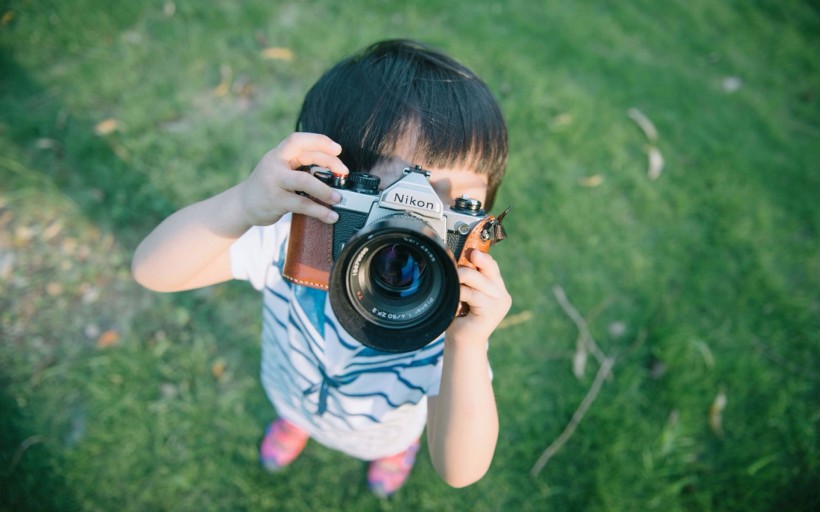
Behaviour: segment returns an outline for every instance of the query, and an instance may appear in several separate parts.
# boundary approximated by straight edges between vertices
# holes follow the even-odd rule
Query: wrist
[[[445,332],[445,341],[444,339],[445,348],[450,348],[450,350],[457,349],[461,351],[478,351],[476,352],[486,353],[489,338],[477,335],[472,335],[467,332],[461,332],[457,330],[449,330]]]
[[[276,202],[274,199],[261,194],[256,184],[246,179],[229,190],[230,195],[232,202],[232,210],[237,212],[236,218],[240,221],[245,231],[253,226],[267,226],[276,223],[282,216],[286,212],[281,212],[274,206]]]
[[[255,224],[248,214],[245,205],[243,194],[243,182],[230,188],[213,198],[217,201],[213,212],[215,219],[216,231],[225,236],[231,238],[238,238]]]

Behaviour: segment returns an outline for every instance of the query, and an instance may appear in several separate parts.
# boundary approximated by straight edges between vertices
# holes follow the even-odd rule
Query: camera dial
[[[480,200],[469,198],[466,194],[456,199],[451,209],[457,212],[464,213],[475,216],[484,215],[485,213],[482,209],[482,204]]]
[[[324,183],[334,188],[343,189],[348,188],[352,180],[349,175],[339,174],[334,173],[329,170],[322,169],[313,171],[312,175]]]
[[[331,185],[332,180],[334,175],[328,170],[316,170],[318,171],[313,171],[312,175],[327,185]]]
[[[355,173],[351,175],[352,186],[352,190],[356,192],[374,195],[379,193],[378,189],[381,179],[377,176],[365,173]]]

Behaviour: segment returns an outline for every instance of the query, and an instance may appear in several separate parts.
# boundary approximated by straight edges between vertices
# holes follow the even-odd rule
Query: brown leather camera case
[[[283,272],[283,276],[289,281],[297,284],[325,290],[329,289],[329,275],[332,262],[332,226],[314,218],[300,214],[293,214]]]
[[[472,250],[477,250],[484,253],[488,253],[492,242],[490,238],[482,239],[482,234],[487,223],[495,219],[490,215],[474,226],[468,235],[460,255],[457,263],[459,267],[463,266],[471,268],[476,268],[469,260]]]

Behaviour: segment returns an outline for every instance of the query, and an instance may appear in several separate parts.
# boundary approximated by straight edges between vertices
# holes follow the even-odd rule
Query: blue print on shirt
[[[416,373],[413,368],[433,367],[440,361],[443,348],[443,337],[416,352],[398,354],[378,351],[353,341],[331,316],[326,315],[327,291],[293,284],[283,280],[267,288],[269,300],[265,306],[264,338],[266,343],[272,343],[278,347],[278,364],[268,364],[263,371],[278,374],[277,380],[285,378],[300,389],[302,407],[319,416],[327,414],[345,421],[352,416],[365,417],[374,422],[388,410],[419,402],[433,383],[428,381],[433,376],[426,372]],[[353,413],[345,411],[345,403],[375,400],[373,414]],[[274,266],[280,273],[285,254],[284,243]]]

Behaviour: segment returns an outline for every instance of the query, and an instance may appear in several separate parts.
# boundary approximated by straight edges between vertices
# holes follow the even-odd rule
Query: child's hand
[[[477,268],[462,267],[458,269],[460,285],[460,299],[468,304],[470,309],[466,316],[456,318],[447,330],[447,337],[460,343],[481,343],[483,347],[489,337],[501,322],[511,307],[512,299],[507,291],[498,266],[496,262],[489,254],[474,250],[470,253],[470,260]]]
[[[301,213],[331,224],[338,219],[338,215],[330,209],[295,192],[305,192],[314,198],[327,204],[337,204],[340,199],[340,194],[308,173],[298,170],[302,166],[314,165],[326,168],[337,174],[348,174],[348,169],[338,157],[342,150],[341,146],[324,135],[308,133],[293,133],[276,147],[264,155],[251,174],[241,185],[242,208],[246,221],[252,225],[271,225],[288,212]]]

